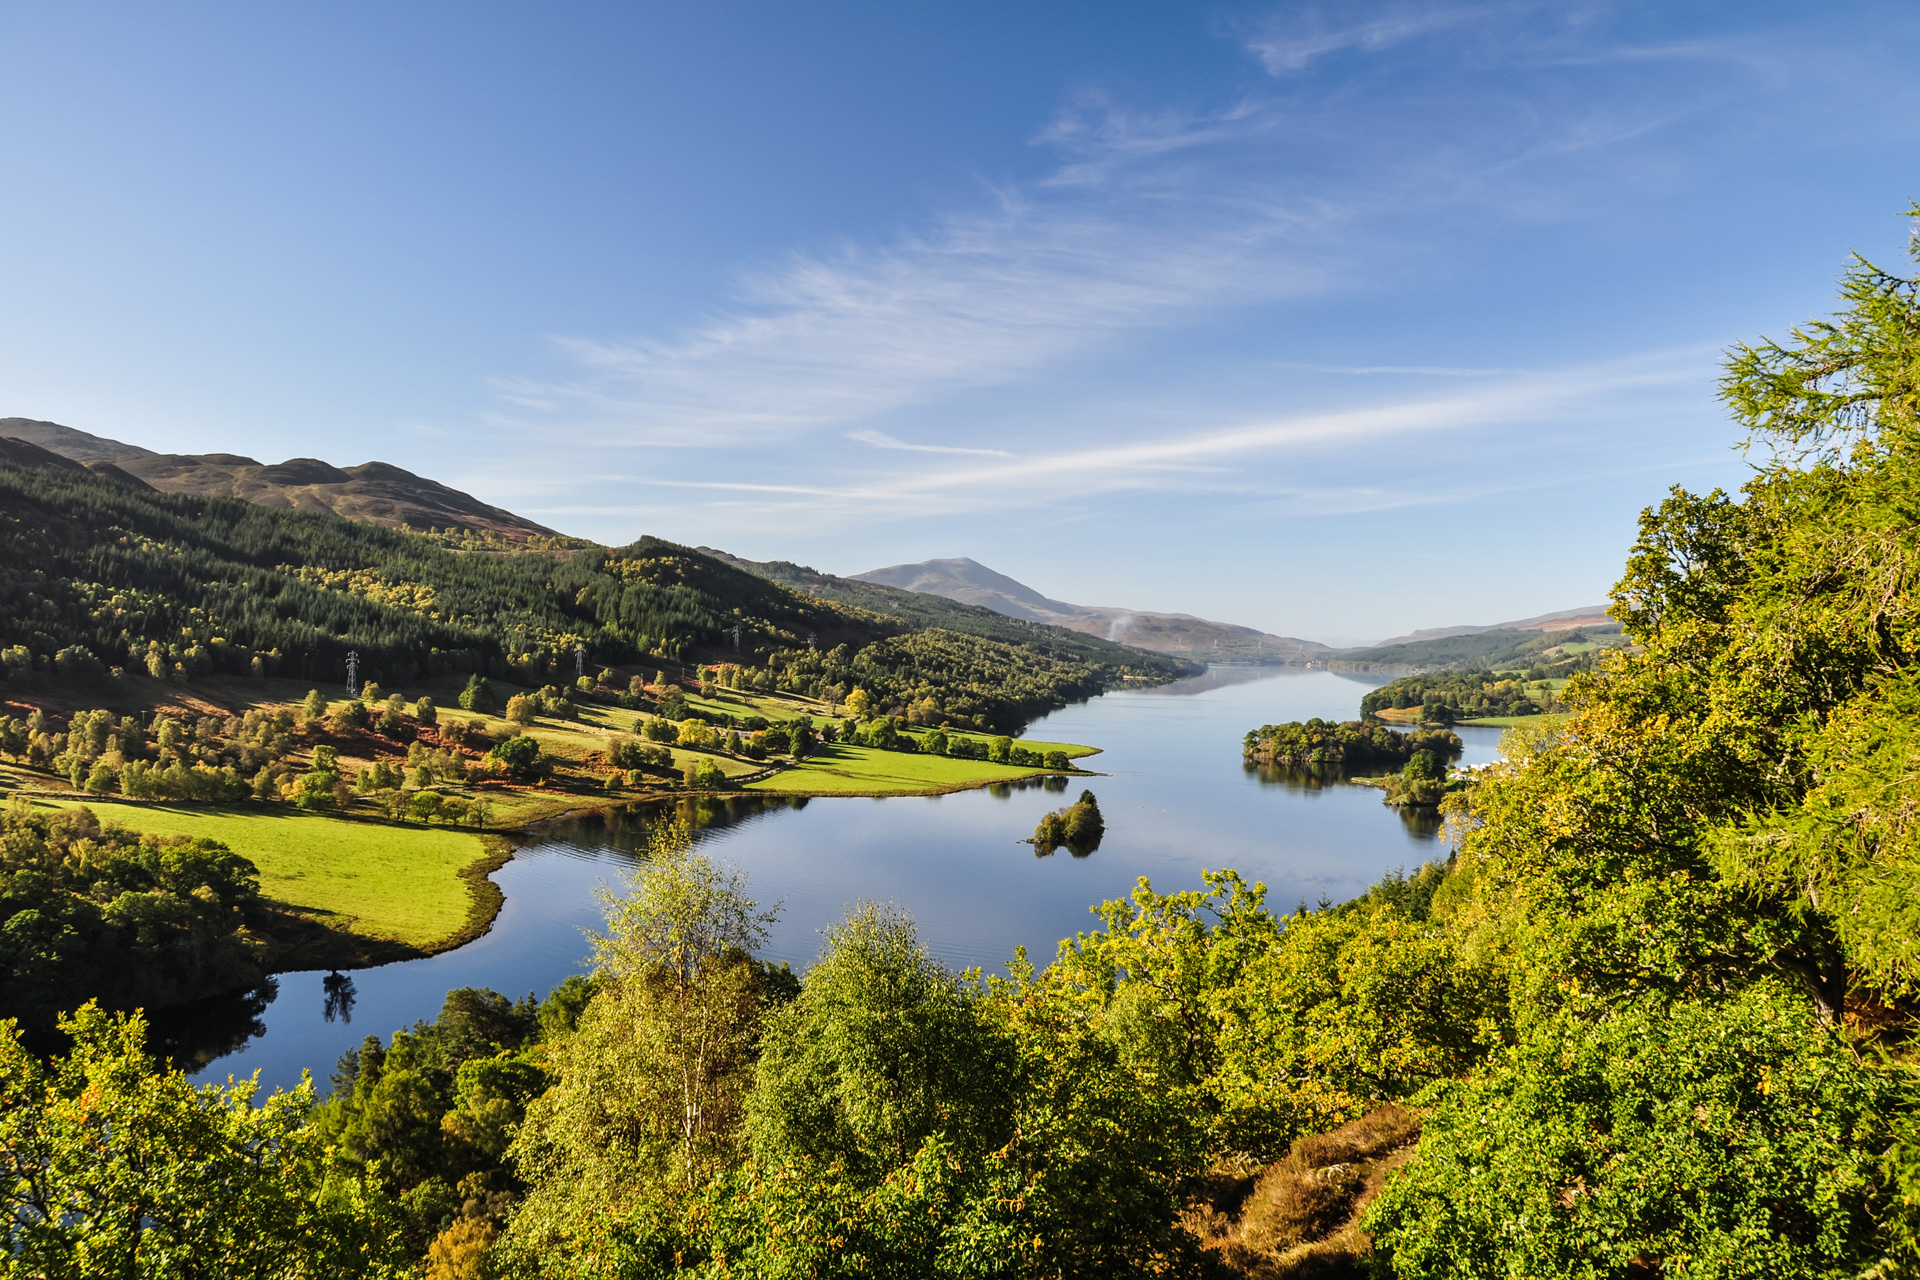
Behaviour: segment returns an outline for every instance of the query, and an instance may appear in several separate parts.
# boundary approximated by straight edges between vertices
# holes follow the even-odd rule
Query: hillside
[[[1299,663],[1313,661],[1332,652],[1326,646],[1307,640],[1270,635],[1248,627],[1211,621],[1184,614],[1153,612],[1114,607],[1076,605],[1054,600],[969,558],[961,557],[890,566],[853,576],[851,580],[942,597],[1028,621],[1046,624],[1197,662],[1236,663]]]
[[[692,549],[646,537],[623,549],[466,550],[420,534],[236,500],[139,490],[72,463],[19,464],[33,447],[21,445],[0,466],[0,664],[13,691],[146,678],[186,683],[205,675],[285,675],[324,684],[343,679],[348,651],[359,654],[362,676],[397,686],[426,676],[481,672],[533,683],[573,677],[577,645],[594,665],[649,671],[658,663],[723,662],[739,665],[753,686],[839,700],[858,685],[880,708],[1001,730],[1130,678],[1164,681],[1184,672],[1183,665],[1119,646],[1064,646],[1047,634],[1005,639],[925,625],[913,618],[806,594]]]
[[[341,469],[316,459],[298,458],[271,465],[238,454],[165,455],[54,423],[15,417],[0,419],[0,437],[11,437],[94,468],[111,467],[162,492],[238,498],[270,507],[323,512],[380,525],[418,529],[448,529],[490,535],[521,544],[534,537],[556,537],[553,531],[457,490],[380,461]]]
[[[1467,625],[1420,629],[1406,635],[1387,638],[1365,648],[1377,648],[1421,641],[1443,639],[1495,631],[1553,631],[1586,628],[1603,628],[1613,625],[1614,621],[1605,605],[1595,605],[1549,613],[1525,619],[1488,625]]]
[[[1526,630],[1512,627],[1456,633],[1426,639],[1341,651],[1329,660],[1331,669],[1351,672],[1400,675],[1439,670],[1474,668],[1538,670],[1542,675],[1558,675],[1591,663],[1590,652],[1625,644],[1619,624],[1608,622],[1602,625],[1555,630]]]

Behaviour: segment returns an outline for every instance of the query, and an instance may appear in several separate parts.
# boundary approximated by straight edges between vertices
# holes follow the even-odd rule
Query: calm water
[[[953,965],[1000,968],[1021,944],[1043,961],[1061,938],[1091,926],[1090,905],[1127,894],[1141,875],[1162,890],[1200,886],[1200,869],[1231,867],[1268,885],[1270,902],[1282,907],[1353,897],[1387,870],[1445,856],[1432,824],[1405,821],[1372,790],[1246,768],[1240,759],[1240,737],[1257,725],[1313,717],[1352,719],[1362,692],[1380,682],[1315,671],[1217,669],[1197,679],[1148,691],[1114,693],[1055,713],[1029,728],[1028,737],[1104,747],[1082,764],[1107,776],[1072,780],[1067,790],[1032,784],[934,797],[738,802],[705,810],[704,847],[747,872],[757,898],[782,907],[768,953],[802,968],[816,956],[822,930],[861,897],[895,902],[912,912],[930,949]],[[323,1080],[343,1049],[436,1014],[447,989],[485,985],[513,996],[544,991],[580,968],[586,949],[581,930],[600,923],[596,887],[621,883],[644,836],[645,814],[627,812],[553,824],[528,834],[520,852],[493,876],[507,901],[491,932],[442,956],[345,974],[346,985],[322,972],[286,973],[250,1005],[222,1004],[178,1035],[179,1045],[246,1042],[199,1072],[204,1081],[258,1072],[267,1086],[290,1085],[305,1068]],[[1102,846],[1083,859],[1062,850],[1042,859],[1024,842],[1043,813],[1075,798],[1082,787],[1095,791],[1108,826]],[[1465,764],[1495,759],[1499,730],[1465,730]]]

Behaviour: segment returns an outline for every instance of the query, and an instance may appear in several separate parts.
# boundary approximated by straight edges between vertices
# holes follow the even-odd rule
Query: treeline
[[[1528,681],[1565,677],[1593,668],[1602,652],[1626,643],[1620,627],[1615,625],[1543,632],[1499,630],[1341,652],[1329,665],[1335,670],[1372,671],[1414,668],[1441,670],[1469,668],[1522,671]]]
[[[256,934],[262,908],[256,867],[216,842],[178,837],[164,839],[102,824],[89,809],[36,809],[17,796],[0,809],[0,1009],[32,1028],[50,1030],[57,1015],[96,997],[112,1009],[175,1004],[216,992],[246,989],[264,978],[265,942]]]
[[[1512,678],[1483,668],[1398,678],[1364,695],[1359,706],[1364,719],[1383,709],[1422,709],[1426,720],[1446,723],[1452,720],[1535,715],[1545,711],[1552,696],[1548,687],[1538,682],[1543,678]]]
[[[689,549],[649,538],[618,550],[462,551],[428,536],[248,503],[137,490],[84,472],[0,464],[0,671],[14,687],[55,681],[113,685],[142,676],[181,683],[212,674],[329,679],[344,676],[347,653],[357,652],[364,676],[394,685],[463,671],[509,676],[530,684],[572,672],[576,647],[584,647],[597,666],[735,652],[774,688],[812,694],[860,683],[893,702],[951,702],[953,716],[982,725],[1011,725],[1134,676],[1167,679],[1186,670],[1175,660],[1111,645],[1095,661],[1038,635],[1001,640],[920,628],[907,617],[810,597]]]
[[[1352,770],[1404,766],[1419,751],[1444,760],[1458,755],[1463,748],[1459,736],[1446,729],[1424,729],[1401,733],[1374,719],[1338,722],[1315,718],[1305,721],[1262,726],[1247,733],[1243,742],[1243,757],[1249,761],[1263,764]]]

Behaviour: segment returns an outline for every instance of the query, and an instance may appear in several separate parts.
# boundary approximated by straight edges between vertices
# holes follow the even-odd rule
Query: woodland
[[[665,823],[632,889],[609,898],[592,974],[536,1003],[455,991],[439,1020],[360,1047],[329,1084],[258,1099],[248,1085],[195,1089],[145,1052],[139,1019],[83,1006],[65,1022],[72,1049],[47,1059],[0,1033],[0,1147],[12,1200],[6,1266],[18,1275],[899,1276],[1894,1277],[1920,1267],[1920,1143],[1912,1037],[1920,903],[1920,281],[1853,262],[1834,318],[1731,350],[1721,388],[1755,469],[1739,493],[1674,491],[1644,515],[1611,605],[1632,645],[1597,658],[1565,688],[1566,719],[1509,733],[1504,760],[1444,799],[1453,854],[1344,904],[1284,910],[1232,870],[1168,892],[1143,882],[1043,964],[1016,954],[1000,976],[949,971],[894,908],[856,904],[803,976],[756,958],[774,910]]]
[[[973,630],[926,626],[909,614],[811,597],[697,551],[648,537],[621,549],[522,548],[502,543],[471,543],[228,499],[164,494],[84,473],[0,463],[0,665],[11,688],[68,687],[73,701],[139,673],[184,684],[210,674],[281,676],[323,683],[346,679],[349,652],[363,677],[393,686],[451,673],[505,676],[534,686],[575,672],[577,650],[598,667],[650,661],[726,660],[748,667],[750,685],[819,697],[861,685],[886,705],[937,698],[957,725],[1011,731],[1030,718],[1129,679],[1166,680],[1188,672],[1181,661],[1051,628],[1021,628],[1017,634],[982,634],[964,605],[939,615]]]

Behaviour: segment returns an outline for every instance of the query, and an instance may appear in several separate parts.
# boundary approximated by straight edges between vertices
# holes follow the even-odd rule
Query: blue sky
[[[1672,485],[1738,484],[1744,468],[1712,385],[1724,347],[1823,313],[1850,249],[1898,266],[1920,177],[1920,10],[1909,4],[1108,4],[4,6],[0,21],[0,413],[45,418],[163,450],[394,461],[569,532],[617,543],[645,533],[846,573],[930,556],[969,555],[1063,600],[1197,613],[1300,636],[1367,639],[1419,626],[1497,620],[1602,600],[1644,507]]]

